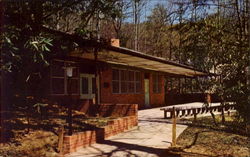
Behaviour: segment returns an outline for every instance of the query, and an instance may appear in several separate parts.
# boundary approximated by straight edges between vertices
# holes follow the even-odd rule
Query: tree
[[[162,57],[165,56],[169,56],[166,53],[168,45],[165,43],[168,43],[167,24],[168,26],[168,12],[166,8],[162,5],[159,4],[155,6],[155,7],[152,11],[151,15],[149,17],[148,15],[148,20],[146,23],[146,28],[145,28],[147,32],[145,34],[146,41],[149,41],[145,44],[147,44],[147,50],[145,50],[145,52],[150,54]]]
[[[107,0],[102,1],[82,0],[64,0],[60,2],[48,0],[31,1],[27,0],[21,1],[7,1],[2,2],[3,6],[3,22],[1,38],[3,43],[1,56],[3,64],[2,63],[1,69],[11,72],[17,72],[23,75],[22,80],[27,83],[31,75],[36,74],[45,66],[48,66],[48,59],[50,55],[56,55],[50,50],[57,48],[61,49],[59,52],[63,51],[64,43],[60,43],[58,37],[52,33],[47,31],[49,28],[70,33],[75,33],[82,37],[91,38],[94,30],[88,30],[88,24],[90,20],[94,18],[97,12],[100,12],[108,17],[115,17],[117,13],[115,6],[116,0],[111,1]],[[68,47],[74,47],[74,43],[69,43]]]
[[[0,2],[3,10],[2,14],[1,27],[1,75],[3,80],[2,82],[4,85],[9,84],[9,86],[3,88],[5,95],[12,97],[8,100],[13,100],[14,93],[23,99],[24,104],[30,112],[31,105],[35,105],[27,102],[27,99],[34,97],[36,102],[38,101],[42,91],[40,88],[44,84],[39,84],[38,80],[45,79],[46,75],[43,75],[48,69],[50,57],[60,54],[64,54],[77,47],[79,43],[63,38],[62,32],[74,34],[74,37],[79,38],[98,38],[92,34],[97,34],[88,27],[90,20],[97,16],[95,15],[100,12],[108,17],[115,17],[117,12],[115,7],[114,7],[117,0],[65,0],[60,1],[46,0],[41,0],[33,1],[27,0],[17,1],[7,0]],[[1,110],[7,110],[13,104],[5,98],[5,101],[1,103]],[[58,35],[53,29],[59,31]],[[3,114],[1,120],[6,117]]]

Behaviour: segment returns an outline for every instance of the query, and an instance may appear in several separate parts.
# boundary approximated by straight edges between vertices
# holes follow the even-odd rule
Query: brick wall
[[[161,83],[160,81],[161,87],[161,92],[159,93],[154,93],[153,90],[153,82],[152,75],[150,75],[150,103],[151,107],[155,107],[162,106],[164,103],[165,105],[165,99],[164,84],[164,78],[161,74],[160,77]]]
[[[136,116],[138,111],[138,105],[136,104],[100,104],[100,105],[93,106],[95,105],[90,106],[90,111],[92,114],[93,115],[97,115],[97,114],[102,117],[121,117],[132,116]]]
[[[137,71],[141,71],[141,89],[140,93],[122,94],[113,94],[112,91],[112,67],[115,65],[103,64],[99,63],[100,75],[100,103],[105,104],[138,104],[139,108],[143,108],[145,104],[145,96],[144,89],[145,91],[144,83],[145,75],[149,76],[150,84],[150,103],[151,107],[155,107],[166,104],[165,103],[164,94],[164,79],[162,75],[161,77],[162,89],[161,93],[153,93],[153,85],[152,76],[153,72],[144,70],[136,69]],[[75,107],[79,110],[86,113],[88,108],[93,104],[91,100],[86,100],[80,99],[80,95],[79,94],[77,95],[73,95],[71,96],[74,101]],[[79,72],[81,73],[85,73],[94,74],[94,68],[95,63],[86,60],[85,64],[85,59],[84,61],[79,67]],[[68,99],[67,95],[57,96],[53,95],[50,99],[56,101],[60,104],[64,104],[66,105]],[[134,68],[125,66],[117,66],[117,68],[128,69],[134,70]]]
[[[144,72],[141,72],[142,80],[141,81],[142,88],[140,93],[138,94],[113,94],[112,91],[112,69],[111,67],[101,72],[101,103],[114,103],[133,104],[138,104],[140,109],[141,108],[144,107],[145,103],[144,84]],[[149,73],[150,87],[150,103],[151,107],[155,107],[164,105],[165,103],[164,81],[164,77],[162,75],[161,78],[161,82],[162,86],[161,91],[160,93],[153,93],[153,86],[152,73]]]
[[[121,133],[134,127],[138,125],[138,121],[137,116],[130,116],[126,117],[123,117],[109,122],[108,125],[102,128],[100,128],[96,130],[82,132],[76,133],[71,136],[64,136],[63,150],[62,154],[66,154],[71,153],[77,151],[77,149],[89,146],[94,143],[101,141],[111,136]]]

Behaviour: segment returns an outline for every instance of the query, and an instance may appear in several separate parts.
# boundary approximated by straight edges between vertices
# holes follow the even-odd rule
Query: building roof
[[[213,75],[210,73],[206,72],[193,68],[193,67],[169,61],[163,58],[150,55],[137,51],[121,47],[111,46],[109,45],[104,48],[108,50],[109,51],[98,51],[98,60],[100,60],[106,62],[115,64],[119,64],[136,67],[149,70],[158,71],[162,72],[176,75],[189,76],[189,77],[196,76],[202,76]]]
[[[196,76],[203,76],[214,75],[214,74],[196,69],[190,66],[185,65],[170,61],[163,58],[150,55],[137,51],[122,47],[112,46],[109,44],[101,42],[97,42],[93,40],[89,40],[83,39],[76,35],[73,35],[58,31],[52,30],[47,28],[43,28],[51,33],[55,33],[64,37],[71,41],[77,42],[79,44],[80,50],[76,51],[70,53],[71,56],[90,59],[93,60],[95,59],[94,54],[94,47],[97,51],[97,60],[112,64],[117,64],[135,67],[150,70],[171,74],[191,77]],[[83,53],[85,52],[91,52],[89,53]]]
[[[129,49],[122,47],[111,46],[111,45],[99,43],[95,43],[89,41],[85,41],[84,47],[93,47],[91,48],[97,47],[97,60],[100,61],[112,64],[115,64],[129,66],[143,69],[161,72],[170,74],[175,75],[191,77],[198,76],[203,76],[214,75],[214,74],[196,69],[190,66],[185,65],[173,62],[174,61],[169,61],[163,58],[150,55],[137,51]],[[79,57],[87,59],[93,60],[95,59],[94,54],[95,53],[82,53],[85,52],[80,50],[76,53],[71,53],[71,56]],[[86,51],[87,52],[94,52],[93,48],[92,50]]]

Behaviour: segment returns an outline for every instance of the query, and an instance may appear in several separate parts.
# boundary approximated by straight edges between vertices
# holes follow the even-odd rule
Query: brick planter
[[[63,153],[64,155],[70,153],[75,152],[80,148],[90,146],[90,145],[99,141],[101,141],[111,136],[121,133],[134,127],[138,125],[138,119],[137,115],[135,115],[133,116],[123,117],[118,119],[114,119],[114,120],[109,122],[108,125],[102,128],[99,128],[95,130],[91,131],[87,131],[76,133],[71,136],[64,136],[63,149],[62,155]]]

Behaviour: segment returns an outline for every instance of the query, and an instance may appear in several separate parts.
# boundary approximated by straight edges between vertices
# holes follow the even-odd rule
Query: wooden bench
[[[163,108],[159,109],[164,111],[164,117],[165,119],[169,119],[173,117],[172,114],[173,116],[173,108],[168,108],[170,107],[166,108]],[[185,113],[188,108],[190,110],[192,108],[189,108],[185,107],[186,108],[181,107],[175,107],[176,115],[179,116],[181,114],[182,117]],[[167,116],[168,114],[168,112],[170,116],[169,117]]]
[[[203,107],[171,107],[161,108],[160,110],[164,111],[164,117],[165,119],[169,119],[173,117],[173,111],[175,110],[176,113],[174,114],[178,117],[189,116],[194,116],[195,119],[197,115],[197,114],[201,114],[210,112],[214,112],[216,111],[221,112],[222,110],[222,109],[226,111],[230,109],[235,109],[235,105],[231,104],[232,105],[219,106]],[[171,116],[168,116],[168,112],[169,114]]]
[[[164,118],[167,119],[173,118],[172,117],[172,109],[170,108],[162,108],[159,110],[163,110],[164,112]],[[170,117],[167,117],[167,113],[169,112],[170,113]]]

